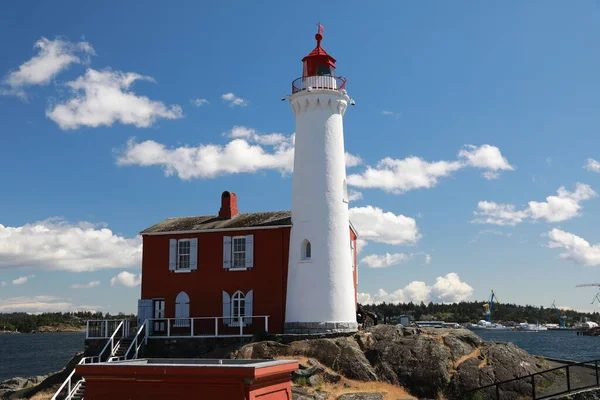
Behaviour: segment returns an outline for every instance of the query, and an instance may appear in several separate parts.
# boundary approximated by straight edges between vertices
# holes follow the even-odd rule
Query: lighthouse
[[[350,238],[347,189],[346,182],[343,116],[351,100],[345,89],[346,80],[335,75],[336,60],[321,47],[323,37],[321,25],[316,36],[316,48],[302,59],[303,67],[302,76],[293,81],[289,101],[295,117],[295,140],[290,243],[284,333],[315,333],[352,332],[357,330],[352,252]]]

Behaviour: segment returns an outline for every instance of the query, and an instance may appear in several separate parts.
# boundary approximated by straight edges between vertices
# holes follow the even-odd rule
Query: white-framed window
[[[307,261],[311,259],[312,251],[312,247],[310,242],[306,239],[302,242],[301,253],[301,259]]]
[[[196,238],[184,238],[180,239],[170,239],[169,266],[169,270],[176,272],[188,272],[197,269],[197,259],[198,245],[197,247],[198,239]]]
[[[190,240],[184,239],[178,241],[177,264],[177,269],[185,269],[190,267]]]
[[[189,320],[190,315],[189,308],[190,302],[189,297],[186,292],[181,291],[177,296],[175,302],[175,318],[187,318],[185,319],[176,319],[173,327],[190,327],[190,318]]]
[[[223,241],[223,268],[233,270],[244,270],[253,267],[253,235],[247,235],[243,236],[224,236]]]
[[[240,327],[240,317],[243,326],[250,325],[252,322],[253,308],[253,290],[249,290],[245,295],[240,289],[231,296],[225,291],[223,291],[223,323],[227,326]]]
[[[243,317],[246,315],[245,310],[245,295],[240,291],[236,291],[232,297],[231,308],[232,308],[231,315],[234,319],[235,322],[239,317]]]
[[[246,264],[245,262],[246,256],[246,236],[237,236],[232,238],[232,263],[233,261],[232,268],[245,268]]]

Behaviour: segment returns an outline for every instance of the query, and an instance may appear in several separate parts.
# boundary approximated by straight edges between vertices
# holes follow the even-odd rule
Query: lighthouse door
[[[153,329],[154,333],[161,333],[165,332],[165,319],[164,321],[165,313],[165,299],[154,299],[154,320],[155,318]]]

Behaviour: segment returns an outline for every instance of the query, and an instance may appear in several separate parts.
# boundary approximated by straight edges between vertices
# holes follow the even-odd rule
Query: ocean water
[[[80,332],[70,333],[18,334],[0,334],[0,381],[15,377],[26,377],[38,375],[44,375],[61,370],[70,359],[78,352],[84,350],[85,333]]]
[[[532,354],[541,356],[582,362],[600,359],[600,336],[578,336],[576,331],[551,330],[538,332],[530,331],[510,331],[496,330],[476,329],[472,331],[486,341],[503,342],[510,342]]]
[[[76,353],[84,349],[85,333],[45,333],[39,334],[0,335],[0,381],[17,376],[24,376],[43,375],[60,370]],[[486,341],[511,342],[532,354],[549,357],[579,361],[586,361],[600,358],[600,337],[578,336],[575,331],[554,331],[530,332],[487,330],[472,331]]]

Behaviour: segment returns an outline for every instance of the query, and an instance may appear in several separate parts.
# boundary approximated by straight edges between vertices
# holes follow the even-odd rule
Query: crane
[[[600,283],[592,283],[588,284],[581,284],[575,286],[577,287],[591,287],[596,286],[600,287]],[[599,292],[597,292],[592,301],[591,304],[595,304],[594,303],[597,299],[600,304],[600,290],[599,288]]]
[[[487,317],[487,321],[491,323],[491,318],[492,306],[494,302],[499,303],[497,298],[493,290],[491,290],[490,299],[489,297],[488,303],[483,305],[484,310],[483,314]]]
[[[555,301],[553,301],[552,306],[556,311],[558,315],[559,321],[559,327],[562,329],[566,328],[566,323],[565,321],[567,317],[564,312],[565,311],[562,311],[555,305]]]

